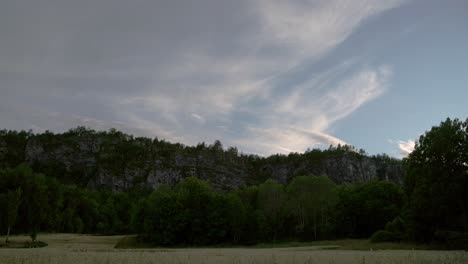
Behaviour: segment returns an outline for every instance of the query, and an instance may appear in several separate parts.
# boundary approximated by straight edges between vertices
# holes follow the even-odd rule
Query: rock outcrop
[[[302,154],[278,155],[265,158],[251,155],[239,155],[236,149],[223,150],[219,143],[209,146],[202,145],[191,147],[145,138],[134,138],[116,131],[106,132],[97,132],[80,129],[76,129],[63,134],[46,133],[25,137],[24,150],[13,149],[14,146],[7,144],[4,137],[0,136],[0,165],[4,167],[8,165],[4,160],[10,152],[14,152],[35,170],[57,178],[61,181],[91,188],[108,188],[114,190],[126,190],[136,187],[156,188],[162,184],[174,184],[187,176],[195,176],[209,181],[216,189],[230,189],[244,185],[257,184],[269,178],[285,183],[299,175],[322,175],[327,176],[337,183],[342,183],[383,179],[401,183],[403,178],[403,172],[401,161],[384,156],[371,157],[348,150],[333,149],[321,151],[316,150]]]

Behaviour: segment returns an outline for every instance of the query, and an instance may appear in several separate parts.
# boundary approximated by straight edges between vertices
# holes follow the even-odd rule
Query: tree
[[[16,219],[18,214],[18,209],[21,202],[21,198],[22,192],[21,188],[19,188],[14,191],[8,191],[7,196],[7,233],[5,243],[9,243],[9,237],[11,229],[14,225],[16,223]]]
[[[181,242],[184,226],[185,228],[186,219],[183,213],[183,208],[179,198],[175,192],[170,187],[162,185],[149,196],[143,209],[143,236],[145,240],[160,245],[172,245]]]
[[[227,212],[227,216],[229,228],[229,235],[232,242],[237,243],[241,240],[243,231],[247,220],[247,209],[240,198],[236,193],[232,192],[226,195],[226,201],[225,205]]]
[[[210,219],[208,218],[210,206],[211,206],[212,198],[213,193],[208,183],[195,177],[186,178],[178,184],[175,189],[180,198],[180,201],[183,207],[183,212],[187,218],[187,223],[185,232],[186,240],[185,242],[191,244],[208,244],[209,242],[206,233],[210,223]]]
[[[27,178],[27,182],[24,188],[24,193],[26,194],[21,205],[25,207],[25,216],[27,220],[28,228],[32,236],[32,240],[35,241],[37,234],[40,230],[41,226],[45,219],[49,210],[49,206],[47,202],[48,194],[47,186],[45,180],[45,176],[41,174],[37,174],[33,173],[30,169],[26,167],[23,173],[26,173]]]
[[[216,152],[223,152],[223,146],[220,140],[214,140],[216,141],[212,144],[214,145],[211,145],[212,150]]]
[[[0,170],[0,192],[4,192],[8,196],[16,198],[19,194],[21,201],[17,209],[20,217],[14,217],[17,228],[15,229],[24,232],[30,232],[34,230],[39,230],[41,226],[45,221],[47,215],[50,211],[50,206],[48,202],[48,187],[44,175],[35,173],[31,169],[25,165],[20,165],[13,169]],[[8,207],[12,210],[6,210],[14,212],[17,204],[8,202]],[[18,190],[16,194],[11,190],[17,190],[21,187],[21,196]]]
[[[339,194],[339,200],[336,206],[337,228],[338,235],[342,237],[350,237],[367,238],[376,231],[384,228],[387,222],[391,221],[400,214],[403,203],[404,195],[400,186],[388,181],[372,181],[364,183],[357,183],[350,185],[340,187]]]
[[[296,224],[295,229],[299,235],[303,234],[306,228],[309,224],[312,216],[310,205],[315,198],[311,188],[312,182],[312,177],[304,176],[298,176],[293,179],[289,184],[286,189],[289,199],[289,208],[292,212],[293,216],[296,218],[295,221]]]
[[[241,200],[242,205],[245,209],[245,216],[246,218],[241,235],[243,243],[247,243],[249,244],[254,243],[258,240],[259,227],[257,223],[257,215],[256,213],[258,204],[257,200],[258,196],[258,186],[254,185],[249,186],[245,186],[240,189],[236,190],[237,195]]]
[[[21,132],[14,131],[0,130],[0,148],[3,149],[1,155],[0,164],[0,168],[5,168],[9,167],[12,168],[17,166],[25,161],[25,151],[28,140],[32,135],[32,131],[19,131]]]
[[[285,209],[286,197],[283,185],[275,181],[270,179],[264,183],[259,186],[258,191],[258,216],[259,226],[262,234],[264,238],[274,239],[272,240],[276,242],[278,235],[282,229],[284,221],[285,215]],[[270,233],[272,237],[268,237]]]
[[[407,172],[405,180],[405,190],[409,198],[409,203],[406,209],[406,216],[408,220],[410,237],[416,240],[428,242],[438,239],[438,234],[449,232],[468,232],[468,119],[463,122],[458,119],[451,120],[449,118],[434,127],[419,138],[414,150],[405,161]]]
[[[328,177],[300,176],[293,179],[287,187],[290,205],[293,214],[296,218],[296,232],[303,236],[307,236],[309,228],[312,225],[313,239],[317,240],[319,237],[319,233],[326,236],[331,226],[329,220],[331,212],[335,205],[337,200],[336,186]]]

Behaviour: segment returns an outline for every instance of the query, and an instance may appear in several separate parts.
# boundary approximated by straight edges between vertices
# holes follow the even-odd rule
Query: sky
[[[211,143],[218,139],[226,146],[235,146],[242,152],[263,155],[304,151],[309,148],[326,148],[330,145],[347,144],[366,150],[370,154],[385,153],[394,157],[403,157],[410,152],[419,136],[448,117],[465,119],[468,115],[468,1],[464,0],[235,0],[79,0],[1,0],[0,5],[0,129],[62,132],[80,125],[101,131],[114,128],[131,134],[194,145],[200,142]]]

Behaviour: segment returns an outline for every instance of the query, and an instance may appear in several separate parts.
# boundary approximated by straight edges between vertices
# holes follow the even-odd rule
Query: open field
[[[385,250],[389,249],[398,250],[432,250],[437,249],[442,250],[446,249],[441,245],[432,245],[418,244],[406,242],[398,243],[387,242],[381,243],[372,243],[366,239],[342,239],[340,240],[328,240],[304,242],[295,241],[291,241],[272,243],[261,243],[247,246],[228,244],[223,244],[211,246],[217,248],[247,248],[252,249],[259,248],[257,249],[266,248],[284,248],[307,247],[326,249],[357,250]],[[135,235],[128,235],[119,240],[116,245],[116,248],[129,249],[152,247],[149,245],[144,243],[138,242]]]
[[[7,264],[34,263],[41,264],[52,263],[60,264],[85,263],[98,264],[142,263],[146,264],[155,263],[177,264],[182,263],[230,263],[237,264],[250,263],[254,264],[285,263],[289,264],[298,263],[331,263],[335,264],[344,263],[352,264],[371,263],[389,264],[394,263],[402,264],[425,263],[468,263],[468,253],[464,251],[438,251],[416,250],[345,250],[341,249],[327,250],[322,248],[328,245],[273,248],[203,248],[181,249],[114,249],[114,245],[123,237],[119,236],[97,236],[66,234],[39,235],[40,240],[50,245],[44,248],[22,249],[12,249],[4,248],[0,249],[0,264]],[[28,240],[27,236],[16,236],[11,239],[15,241]]]

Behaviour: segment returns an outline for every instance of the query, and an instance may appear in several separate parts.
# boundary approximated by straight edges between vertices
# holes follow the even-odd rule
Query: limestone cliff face
[[[74,137],[66,140],[47,142],[40,138],[29,139],[25,149],[25,162],[32,166],[37,171],[52,175],[66,182],[74,183],[93,188],[106,187],[116,190],[126,190],[133,187],[145,187],[156,188],[162,184],[173,185],[185,177],[194,176],[210,181],[217,189],[228,189],[250,183],[247,179],[249,170],[245,165],[237,164],[233,161],[221,160],[215,155],[201,151],[197,153],[185,152],[177,148],[165,149],[145,139],[138,141],[127,142],[123,145],[121,140],[109,140],[98,137]]]
[[[290,163],[286,162],[282,164],[268,164],[264,165],[263,169],[266,175],[270,175],[269,177],[283,183],[287,182],[293,177],[301,175],[314,175],[327,176],[338,184],[355,182],[357,181],[364,182],[377,179],[382,180],[388,180],[402,185],[403,173],[404,173],[401,162],[393,159],[373,158],[365,156],[360,156],[354,153],[342,153],[338,155],[327,155],[321,159],[311,161],[306,159],[298,163]]]
[[[400,161],[386,157],[370,157],[353,152],[328,151],[282,156],[274,156],[266,158],[249,155],[238,155],[236,151],[227,151],[215,146],[188,147],[177,144],[143,138],[134,138],[121,133],[71,133],[69,134],[41,134],[28,137],[22,154],[25,160],[34,170],[57,178],[61,181],[91,188],[105,187],[114,190],[125,190],[135,187],[157,188],[161,184],[174,184],[187,176],[195,176],[209,181],[216,189],[230,189],[244,185],[257,184],[269,178],[285,183],[299,175],[322,175],[327,176],[337,183],[384,179],[401,183],[403,178],[403,169]],[[9,152],[18,151],[9,147],[0,136],[0,165]]]

